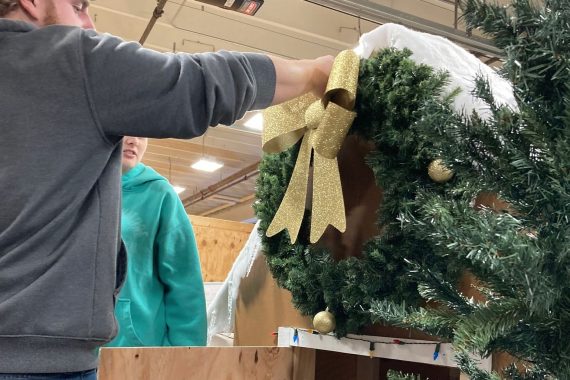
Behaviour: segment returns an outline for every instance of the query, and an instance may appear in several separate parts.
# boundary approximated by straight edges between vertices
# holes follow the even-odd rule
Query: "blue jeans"
[[[41,374],[0,374],[0,380],[97,380],[97,373],[95,369],[87,371],[68,373]]]

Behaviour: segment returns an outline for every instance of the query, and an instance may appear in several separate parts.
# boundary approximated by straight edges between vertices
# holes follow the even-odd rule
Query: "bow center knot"
[[[307,109],[305,113],[305,119],[306,129],[313,130],[318,128],[321,122],[325,110],[320,100],[319,100],[312,103]]]

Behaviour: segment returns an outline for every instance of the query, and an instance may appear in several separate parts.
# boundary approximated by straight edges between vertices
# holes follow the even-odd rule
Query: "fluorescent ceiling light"
[[[249,119],[248,121],[244,123],[244,126],[254,130],[261,131],[263,130],[263,117],[262,113],[258,112],[250,118]]]
[[[221,163],[211,160],[203,158],[202,158],[191,166],[194,169],[203,171],[208,172],[213,172],[220,169],[222,166],[223,168],[223,163]]]
[[[173,189],[177,192],[175,193],[179,194],[186,190],[186,188],[179,186],[173,186]]]

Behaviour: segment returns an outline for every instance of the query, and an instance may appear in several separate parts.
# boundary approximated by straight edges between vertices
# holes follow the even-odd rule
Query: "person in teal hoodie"
[[[167,180],[153,169],[141,163],[148,142],[146,138],[123,137],[122,214],[122,236],[127,249],[127,279],[119,294],[115,311],[119,326],[118,336],[106,346],[130,347],[139,346],[202,346],[206,344],[207,324],[204,287],[195,237],[190,221],[178,196]]]

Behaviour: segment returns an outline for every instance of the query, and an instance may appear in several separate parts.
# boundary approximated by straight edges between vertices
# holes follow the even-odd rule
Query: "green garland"
[[[421,377],[418,375],[409,374],[405,374],[401,372],[392,370],[389,370],[387,374],[387,378],[390,380],[421,380]],[[429,379],[430,378],[426,379],[429,380]]]
[[[366,159],[374,174],[376,183],[384,192],[384,201],[378,213],[378,225],[383,227],[383,234],[365,243],[362,258],[351,258],[335,262],[327,250],[309,245],[307,229],[311,212],[306,213],[297,243],[291,245],[287,231],[270,238],[265,237],[265,233],[279,206],[294,168],[298,146],[279,154],[265,155],[260,165],[260,174],[257,185],[257,203],[254,207],[259,220],[264,249],[270,269],[279,286],[291,291],[294,305],[304,314],[313,315],[327,307],[336,317],[337,335],[342,336],[372,323],[370,308],[375,300],[388,300],[418,306],[424,302],[418,292],[418,284],[410,275],[409,262],[431,267],[453,279],[457,278],[458,271],[453,261],[437,255],[437,248],[424,237],[420,237],[412,230],[403,229],[398,217],[415,211],[410,209],[419,191],[440,191],[448,185],[437,185],[428,177],[427,166],[438,154],[437,142],[429,141],[414,127],[425,114],[423,107],[434,104],[435,98],[445,114],[454,115],[449,105],[453,94],[442,100],[438,100],[447,81],[446,73],[436,73],[429,66],[417,64],[410,59],[411,51],[387,49],[361,62],[356,108],[357,118],[349,132],[374,143],[375,149]]]

